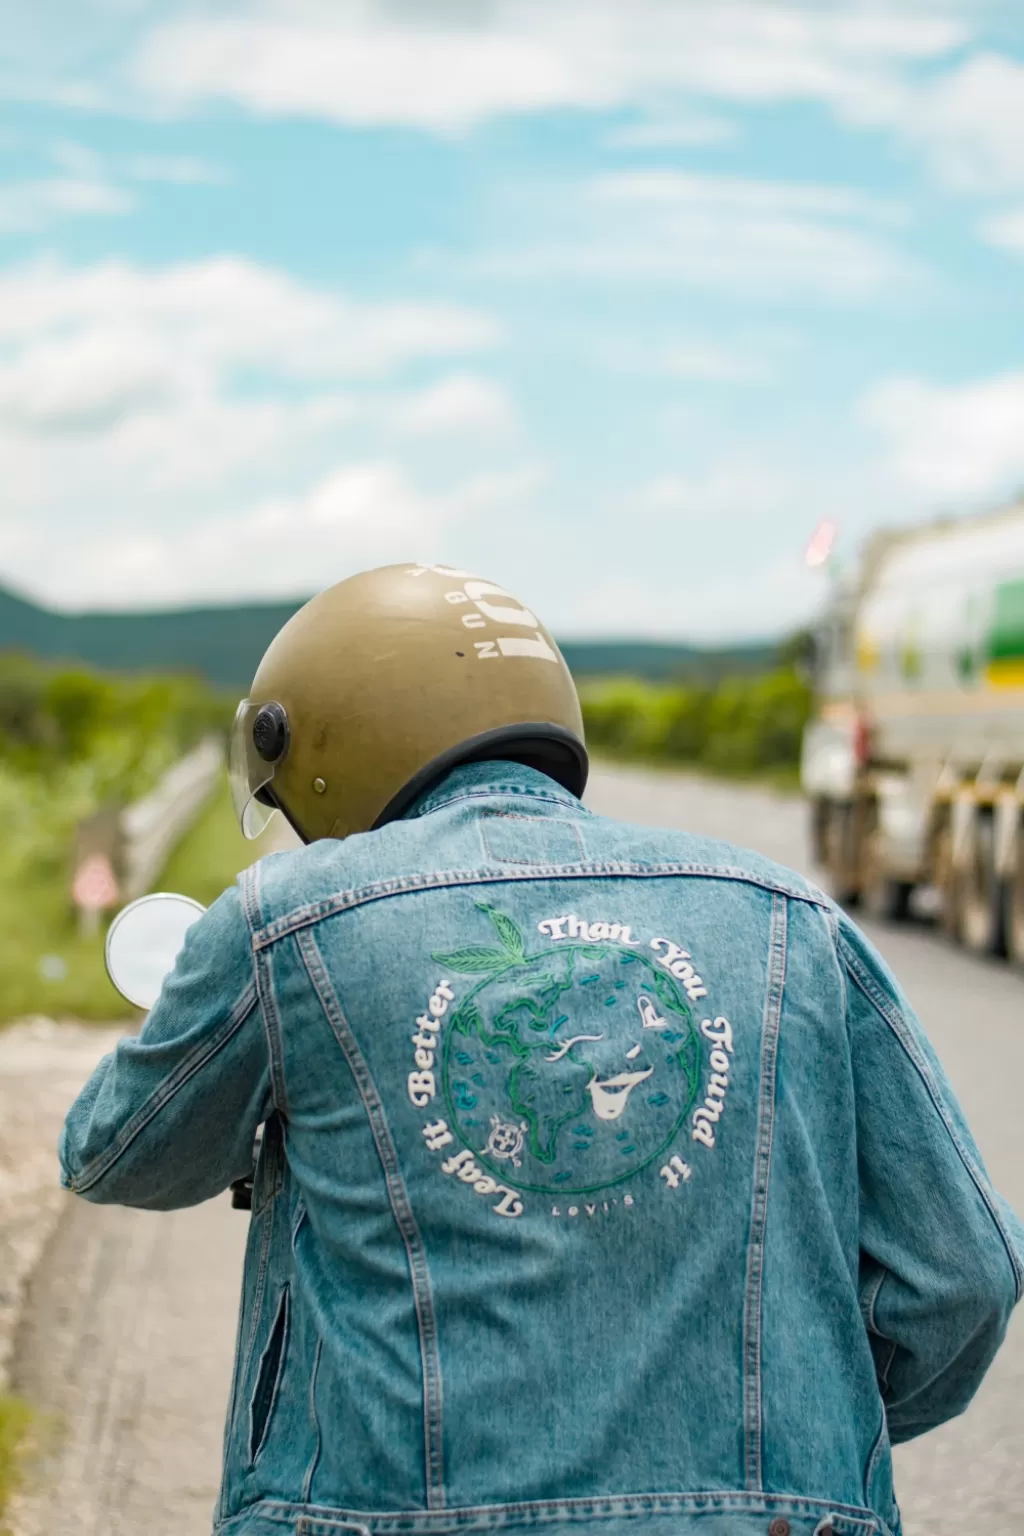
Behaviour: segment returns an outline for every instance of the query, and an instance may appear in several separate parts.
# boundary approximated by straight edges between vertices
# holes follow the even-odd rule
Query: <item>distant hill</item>
[[[271,639],[302,602],[206,607],[168,611],[67,614],[48,610],[0,587],[0,650],[18,650],[49,658],[84,662],[111,671],[166,671],[199,673],[211,682],[241,692],[247,688]],[[726,672],[759,672],[772,664],[778,647],[768,642],[709,649],[683,644],[636,641],[566,641],[561,645],[568,664],[576,677],[627,675],[658,681],[679,677],[712,681]]]
[[[123,613],[66,614],[47,610],[0,588],[0,650],[24,650],[48,658],[82,661],[110,671],[166,671],[198,673],[213,682],[242,692],[250,683],[260,659],[275,634],[301,604],[300,600],[277,604]]]
[[[727,673],[751,673],[765,670],[774,664],[780,648],[778,642],[756,642],[716,648],[703,648],[682,643],[641,641],[558,641],[572,673],[577,679],[622,675],[658,682],[680,679],[713,682]]]

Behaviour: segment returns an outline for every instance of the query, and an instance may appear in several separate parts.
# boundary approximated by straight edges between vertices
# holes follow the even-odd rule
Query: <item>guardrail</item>
[[[214,790],[223,768],[224,750],[219,739],[210,737],[204,741],[168,771],[149,795],[125,808],[120,815],[121,847],[121,896],[124,901],[132,900],[150,889],[174,847],[196,818]]]
[[[99,912],[130,901],[150,890],[175,846],[196,819],[219,782],[224,763],[224,747],[219,737],[209,737],[171,767],[148,795],[115,813],[103,813],[80,825],[72,897],[80,911],[83,928],[90,929],[98,923]]]

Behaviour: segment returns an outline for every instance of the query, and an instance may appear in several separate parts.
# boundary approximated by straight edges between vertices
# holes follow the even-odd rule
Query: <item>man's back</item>
[[[939,1067],[876,956],[830,902],[794,874],[722,844],[591,818],[573,797],[530,768],[484,764],[458,769],[407,818],[377,832],[266,859],[202,923],[146,1028],[151,1034],[70,1125],[63,1156],[74,1187],[93,1197],[167,1205],[202,1197],[235,1175],[249,1120],[268,1119],[255,1193],[221,1516],[231,1532],[335,1531],[341,1521],[384,1532],[538,1523],[609,1528],[641,1518],[676,1534],[897,1531],[888,1442],[920,1432],[965,1407],[1000,1339],[1020,1286],[1019,1229],[994,1195]],[[193,1166],[161,1171],[164,1141],[199,1115],[196,1085],[214,1052],[222,1059],[221,1133],[204,1106]],[[140,1098],[132,1073],[152,1073],[151,1114],[127,1137],[117,1103]],[[195,1023],[198,1006],[222,1021],[215,1044]],[[214,950],[223,993],[209,993]]]

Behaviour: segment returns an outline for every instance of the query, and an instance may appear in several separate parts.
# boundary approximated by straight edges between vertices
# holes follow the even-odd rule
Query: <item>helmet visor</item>
[[[254,740],[253,727],[264,705],[246,698],[238,706],[233,725],[229,753],[229,780],[233,805],[244,837],[252,841],[263,832],[278,808],[256,797],[272,783],[277,763],[266,761],[258,751]]]

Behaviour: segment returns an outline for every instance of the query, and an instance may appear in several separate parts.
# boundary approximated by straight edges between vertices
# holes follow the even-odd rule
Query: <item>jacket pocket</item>
[[[255,1463],[266,1441],[284,1367],[287,1343],[289,1316],[289,1288],[287,1283],[283,1288],[271,1333],[259,1363],[256,1383],[250,1405],[250,1461]]]

